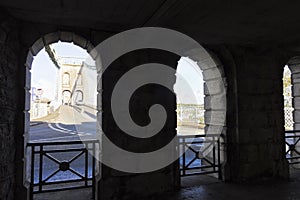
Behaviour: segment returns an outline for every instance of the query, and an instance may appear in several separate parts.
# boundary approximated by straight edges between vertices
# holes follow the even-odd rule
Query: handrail
[[[72,141],[57,141],[41,142],[29,142],[28,141],[27,146],[32,146],[45,145],[49,146],[54,145],[69,145],[76,144],[93,143],[97,143],[100,141],[98,140],[76,140]]]

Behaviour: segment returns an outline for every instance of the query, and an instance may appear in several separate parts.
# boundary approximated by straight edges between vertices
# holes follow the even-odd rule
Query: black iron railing
[[[219,135],[210,135],[208,138],[204,135],[178,135],[179,143],[179,151],[182,155],[180,158],[180,176],[182,177],[186,176],[199,175],[210,174],[214,174],[214,173],[218,175],[219,179],[221,179],[221,172],[220,149],[220,142]],[[209,153],[205,156],[201,156],[200,149],[205,145],[207,150],[209,148]]]
[[[299,164],[300,162],[300,130],[293,130],[289,131],[285,131],[285,135],[286,151],[286,159],[288,160],[289,164]]]
[[[57,142],[28,143],[28,147],[31,151],[31,172],[30,195],[31,199],[33,199],[33,194],[73,189],[85,188],[92,187],[93,195],[95,194],[95,175],[96,161],[94,155],[99,141],[95,140],[88,140],[86,141],[79,141]],[[92,155],[88,152],[91,151]]]

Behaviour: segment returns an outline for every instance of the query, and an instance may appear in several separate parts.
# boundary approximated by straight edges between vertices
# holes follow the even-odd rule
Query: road
[[[30,127],[29,138],[29,143],[36,143],[69,141],[88,140],[96,138],[96,112],[95,110],[85,106],[67,106],[63,105],[56,112],[38,121],[32,122],[32,126]],[[71,160],[81,153],[81,151],[74,151],[68,152],[49,153],[43,156],[43,164],[40,168],[40,156],[38,152],[34,158],[34,182],[39,183],[39,173],[41,167],[42,169],[42,179],[47,181],[45,182],[51,182],[77,179],[85,175],[85,154],[83,154],[70,163]],[[76,148],[84,148],[83,143],[78,145],[67,145],[45,146],[43,150],[68,150]],[[47,180],[48,177],[59,169],[62,165],[58,163],[69,162],[70,168],[73,172],[69,170],[64,171],[64,170],[59,171]],[[92,156],[88,154],[88,177],[91,178],[92,174]],[[71,185],[67,187],[79,186],[76,182]],[[30,173],[29,168],[26,173]],[[43,189],[48,189],[46,185]],[[35,150],[39,150],[38,146]],[[30,158],[30,151],[28,156]],[[58,186],[62,188],[62,185]]]
[[[59,110],[43,119],[38,122],[32,123],[34,125],[30,127],[29,141],[32,143],[55,142],[60,141],[74,141],[90,139],[96,139],[96,110],[86,106],[70,106],[64,105],[59,108]],[[44,181],[59,168],[59,164],[44,156],[43,161],[43,172],[42,176]],[[66,171],[60,171],[47,181],[50,181],[48,182],[76,179],[80,177],[68,170]],[[81,152],[63,152],[58,153],[48,154],[59,162],[69,161]],[[84,155],[82,155],[74,161],[70,163],[70,167],[81,175],[84,175],[84,168],[85,164]],[[204,134],[203,129],[184,127],[178,127],[177,131],[179,135],[187,135]],[[35,183],[38,183],[39,179],[39,162],[40,158],[38,154],[35,157],[35,171],[34,175]],[[85,145],[68,146],[70,145],[63,145],[61,146],[55,146],[56,149],[65,149],[65,150],[76,147],[77,148],[83,148]],[[91,177],[91,157],[89,155],[88,166],[88,177]],[[194,153],[188,152],[186,160],[188,162],[194,158]],[[193,165],[199,165],[200,161],[196,161]],[[47,150],[53,149],[53,147],[44,147]],[[194,147],[199,148],[199,145],[193,145]]]
[[[40,119],[44,121],[36,121],[34,125],[30,127],[29,138],[30,142],[55,141],[69,141],[78,140],[84,137],[92,139],[96,132],[96,112],[95,110],[85,106],[72,106],[74,107],[64,105],[59,108],[57,112],[47,117],[47,119]]]

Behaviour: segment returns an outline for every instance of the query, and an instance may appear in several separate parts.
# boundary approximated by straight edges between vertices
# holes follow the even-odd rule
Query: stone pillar
[[[21,47],[19,37],[18,25],[16,21],[11,19],[9,20],[1,21],[0,30],[0,105],[1,109],[0,124],[0,153],[1,157],[0,168],[0,199],[12,200],[15,199],[26,199],[26,190],[23,184],[23,170],[24,164],[23,160],[24,156],[24,141],[23,137],[24,131],[24,82],[25,70],[24,63],[20,64]],[[1,13],[1,19],[7,18]]]
[[[152,84],[141,87],[132,95],[129,107],[130,114],[134,122],[139,125],[144,126],[150,123],[148,114],[150,106],[157,104],[163,105],[168,115],[166,123],[163,129],[156,135],[150,138],[145,139],[132,137],[123,132],[117,125],[113,118],[111,108],[111,96],[115,85],[122,76],[131,69],[139,65],[149,63],[159,63],[176,68],[179,57],[165,51],[153,50],[138,50],[124,55],[112,63],[112,64],[104,73],[102,79],[102,111],[97,115],[102,117],[102,129],[108,138],[121,148],[131,152],[142,153],[150,152],[160,148],[168,143],[170,139],[176,136],[176,97],[172,92],[161,86]],[[127,173],[118,171],[103,164],[101,168],[101,179],[98,188],[98,199],[104,200],[107,199],[142,199],[151,195],[174,190],[179,187],[180,180],[179,177],[179,163],[177,161],[159,170],[146,173]],[[102,144],[102,158],[110,154],[107,152],[106,144]],[[175,73],[171,81],[175,83],[176,78]],[[175,148],[170,154],[177,153]],[[166,158],[171,155],[164,155]]]
[[[205,129],[206,139],[213,141],[211,142],[214,146],[215,150],[215,160],[218,164],[218,151],[220,151],[220,164],[219,174],[210,174],[217,178],[223,179],[224,176],[223,169],[226,164],[226,154],[224,144],[224,137],[226,137],[226,109],[227,105],[226,100],[226,90],[227,86],[224,71],[223,66],[220,61],[214,53],[210,52],[209,53],[215,65],[207,65],[203,70],[204,88],[204,92],[205,98],[204,98],[205,120]],[[214,158],[213,153],[213,149],[209,147],[209,153],[205,157],[212,162]],[[220,134],[219,136],[208,137],[211,134],[217,135]],[[202,160],[203,164],[210,164],[203,160]],[[220,145],[218,146],[217,140],[219,139]]]
[[[235,181],[246,181],[264,178],[288,178],[288,165],[285,156],[284,122],[282,74],[284,64],[284,60],[280,60],[280,54],[275,49],[262,51],[258,48],[240,48],[236,47],[231,49],[232,54],[235,62],[236,70],[236,81],[238,98],[237,107],[237,130],[236,134],[232,140],[230,145],[235,148],[230,148],[230,155],[235,155],[230,158],[231,179]]]

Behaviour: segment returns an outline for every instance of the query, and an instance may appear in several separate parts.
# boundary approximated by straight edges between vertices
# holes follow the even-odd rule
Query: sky
[[[177,97],[177,103],[190,104],[203,104],[204,102],[204,97],[203,86],[204,82],[203,79],[202,72],[196,62],[186,57],[182,57],[178,62],[177,70],[176,75],[176,82],[174,86],[174,92],[176,93]]]
[[[203,91],[203,80],[202,73],[196,62],[186,57],[182,57],[178,62],[177,72],[176,74],[177,78],[174,87],[174,91],[177,96],[177,103],[192,104],[203,104],[204,100]],[[58,70],[52,62],[44,48],[35,57],[32,66],[31,74],[32,80],[31,87],[41,88],[43,89],[43,93],[42,97],[51,100],[55,100],[56,86],[56,82]],[[71,43],[59,42],[51,45],[55,51],[57,56],[66,57],[79,57],[88,58],[89,54],[82,48]]]
[[[43,93],[42,97],[52,100],[55,98],[56,89],[56,85],[55,85],[57,77],[58,70],[54,64],[53,64],[44,48],[35,56],[32,66],[31,74],[31,83],[32,87],[41,88],[43,89]],[[56,51],[57,56],[68,57],[81,57],[86,58],[90,55],[85,50],[78,46],[71,43],[62,42],[58,42],[50,46]]]

